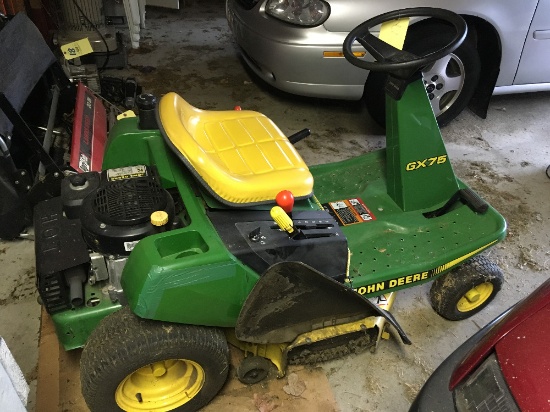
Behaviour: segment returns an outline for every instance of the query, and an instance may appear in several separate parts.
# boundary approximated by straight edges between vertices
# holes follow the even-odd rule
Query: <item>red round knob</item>
[[[278,206],[280,206],[285,212],[290,213],[291,213],[294,205],[294,197],[291,191],[285,190],[283,190],[277,194],[276,199],[275,199]]]
[[[241,106],[237,105],[235,107],[234,105],[234,110],[236,111],[240,111],[242,110]]]

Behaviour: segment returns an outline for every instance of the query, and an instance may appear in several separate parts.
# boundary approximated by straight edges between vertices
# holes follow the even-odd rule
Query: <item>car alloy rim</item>
[[[489,299],[493,292],[493,284],[490,282],[486,282],[481,284],[474,287],[464,294],[457,304],[457,309],[461,312],[467,312],[476,309],[484,303]]]
[[[115,393],[115,401],[121,409],[131,412],[140,411],[166,411],[174,409],[188,402],[196,396],[202,388],[205,380],[205,373],[202,367],[194,361],[180,359],[170,359],[149,364],[128,375],[119,385]]]
[[[453,53],[445,57],[436,61],[431,65],[426,67],[422,72],[425,87],[435,116],[438,116],[446,112],[455,102],[458,98],[463,88],[465,75],[464,65],[460,58]]]

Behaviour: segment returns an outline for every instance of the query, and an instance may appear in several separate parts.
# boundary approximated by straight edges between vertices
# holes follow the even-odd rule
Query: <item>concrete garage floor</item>
[[[442,132],[456,173],[505,216],[509,224],[509,233],[506,240],[489,251],[488,255],[502,267],[506,280],[503,289],[492,304],[480,313],[465,321],[451,322],[440,318],[431,308],[428,297],[429,285],[408,289],[398,294],[393,313],[413,342],[412,346],[402,345],[393,335],[391,340],[382,342],[375,354],[368,352],[319,365],[327,378],[340,411],[406,411],[425,380],[441,361],[463,341],[507,308],[530,293],[548,277],[550,264],[550,241],[548,231],[550,227],[550,180],[544,172],[550,163],[550,93],[536,93],[512,96],[495,96],[491,103],[487,120],[482,120],[466,111]],[[187,2],[180,11],[147,9],[147,30],[142,31],[141,49],[129,53],[130,71],[108,73],[114,76],[135,76],[145,91],[159,95],[175,90],[197,107],[205,109],[230,109],[236,105],[265,113],[288,135],[308,126],[313,134],[296,145],[309,165],[344,159],[385,145],[383,133],[371,120],[360,103],[323,101],[296,97],[274,91],[258,81],[245,70],[225,20],[222,0]],[[0,334],[6,341],[31,386],[28,411],[37,410],[34,395],[37,374],[40,307],[36,302],[33,242],[27,239],[0,243]],[[292,411],[292,403],[283,403],[275,396],[269,405]],[[250,411],[260,410],[251,398]]]

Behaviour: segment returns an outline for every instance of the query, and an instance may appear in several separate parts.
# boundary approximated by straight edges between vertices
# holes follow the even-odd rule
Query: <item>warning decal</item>
[[[327,203],[328,211],[336,217],[344,226],[376,220],[375,216],[372,213],[366,206],[360,198],[353,198],[351,199],[341,200]]]

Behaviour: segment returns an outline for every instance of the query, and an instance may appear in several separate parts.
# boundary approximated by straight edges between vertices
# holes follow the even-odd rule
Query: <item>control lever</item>
[[[281,207],[285,212],[289,214],[289,216],[292,216],[292,212],[294,205],[294,197],[291,191],[287,190],[282,190],[276,195],[276,199],[275,200],[277,205]]]
[[[284,231],[288,234],[291,239],[299,240],[300,239],[305,239],[306,237],[302,231],[294,226],[292,219],[289,216],[280,206],[274,206],[270,212],[272,219],[276,222],[280,229]]]

